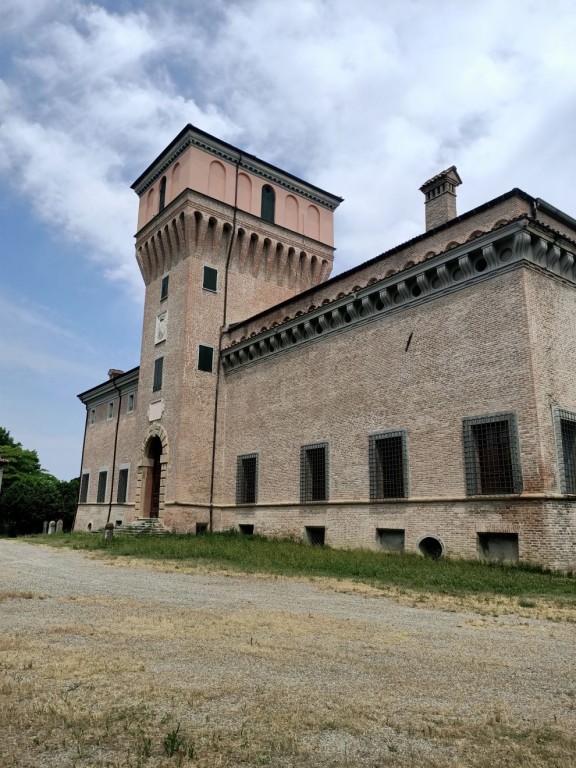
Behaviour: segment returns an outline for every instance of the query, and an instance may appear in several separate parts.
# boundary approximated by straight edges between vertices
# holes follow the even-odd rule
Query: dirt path
[[[5,738],[0,740],[0,766],[254,766],[414,766],[575,765],[576,687],[576,626],[509,616],[497,618],[403,606],[386,599],[334,593],[300,581],[175,573],[115,566],[74,553],[0,539],[0,713]]]

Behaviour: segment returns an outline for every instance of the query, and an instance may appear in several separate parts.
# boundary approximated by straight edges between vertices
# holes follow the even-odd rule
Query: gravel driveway
[[[491,617],[402,606],[388,599],[336,593],[308,583],[286,579],[168,573],[155,569],[118,567],[78,553],[0,539],[0,714],[13,737],[0,742],[0,766],[68,765],[314,766],[367,765],[572,765],[576,716],[576,630],[574,625],[513,617]],[[186,736],[171,758],[163,742],[172,725]],[[47,726],[49,706],[59,713],[58,725]],[[113,725],[106,721],[105,711],[117,712]]]

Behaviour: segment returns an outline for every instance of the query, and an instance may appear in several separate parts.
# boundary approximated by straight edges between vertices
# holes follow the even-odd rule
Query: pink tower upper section
[[[333,225],[333,213],[341,199],[200,130],[189,124],[183,130],[131,186],[139,196],[138,232],[185,189],[191,189],[225,203],[259,217],[264,217],[264,197],[273,199],[273,223],[330,246],[334,244]]]

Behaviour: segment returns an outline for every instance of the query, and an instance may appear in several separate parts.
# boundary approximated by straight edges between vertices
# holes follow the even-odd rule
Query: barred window
[[[395,430],[397,431],[382,432],[369,436],[370,483],[370,499],[405,498],[408,494],[407,434],[405,430]]]
[[[163,357],[155,359],[154,367],[153,392],[158,391],[162,389],[163,371]]]
[[[487,495],[521,493],[522,486],[516,418],[514,413],[505,413],[489,416],[463,419],[463,434],[467,491],[468,495]]]
[[[86,503],[88,496],[90,472],[86,472],[82,474],[81,481],[79,499],[79,503]]]
[[[129,472],[129,468],[123,467],[119,469],[118,479],[117,500],[118,503],[125,503],[127,500],[128,482]]]
[[[236,504],[255,504],[257,500],[258,464],[258,454],[251,454],[249,455],[238,456],[237,461],[236,496]]]
[[[320,443],[301,447],[300,497],[302,502],[311,501],[328,501],[328,443]]]
[[[107,470],[100,470],[98,479],[97,496],[97,503],[104,503],[105,501],[106,490],[107,480]]]
[[[554,406],[553,413],[557,450],[561,493],[576,494],[576,413],[572,412]]]

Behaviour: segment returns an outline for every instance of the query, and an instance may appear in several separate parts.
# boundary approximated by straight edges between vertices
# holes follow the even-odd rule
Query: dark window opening
[[[165,175],[161,180],[160,184],[159,193],[159,213],[165,208],[166,194],[166,185],[167,183]]]
[[[105,497],[107,481],[107,471],[100,471],[99,474],[97,492],[97,503],[102,503],[105,501]]]
[[[250,454],[252,455],[239,456],[237,460],[236,497],[237,504],[256,504],[257,498],[258,454]]]
[[[324,546],[325,542],[325,527],[321,526],[306,526],[305,529],[307,539],[309,544],[313,546]]]
[[[395,552],[400,553],[404,552],[405,544],[405,531],[402,529],[388,529],[378,528],[376,531],[376,535],[377,543],[382,551],[389,552]]]
[[[195,529],[196,535],[202,535],[207,533],[208,531],[208,523],[196,523]]]
[[[208,372],[212,372],[213,362],[213,348],[208,346],[203,345],[199,345],[198,352],[198,369],[202,371]]]
[[[121,520],[116,520],[115,523],[116,527],[121,527],[123,523],[123,521]]]
[[[89,485],[89,480],[90,476],[89,473],[85,473],[82,475],[79,499],[79,503],[86,503],[88,495]]]
[[[503,414],[495,416],[464,419],[464,441],[467,491],[468,495],[487,495],[521,493],[521,480],[518,447],[514,414]]]
[[[217,276],[218,274],[217,269],[211,268],[213,267],[204,266],[203,275],[203,288],[210,291],[216,292],[217,288]]]
[[[254,535],[254,525],[252,524],[239,524],[239,530],[242,535],[250,536]]]
[[[160,299],[163,300],[167,298],[168,297],[169,275],[167,275],[162,278],[161,287],[161,294]]]
[[[370,436],[369,450],[370,454],[370,499],[401,498],[407,496],[407,488],[406,433],[403,431],[389,432]]]
[[[128,468],[123,468],[119,470],[118,479],[117,502],[120,503],[124,503],[127,501],[128,479],[129,472]]]
[[[481,559],[494,561],[513,562],[518,562],[519,558],[519,553],[518,534],[514,533],[507,533],[492,532],[488,533],[478,533],[478,552]]]
[[[261,218],[273,224],[275,220],[275,193],[273,188],[269,185],[264,185],[262,189],[261,208]]]
[[[328,444],[319,444],[317,445],[303,446],[301,449],[301,476],[300,481],[301,501],[324,501],[328,499]]]
[[[163,371],[163,357],[155,359],[154,367],[153,388],[153,393],[162,389]]]

